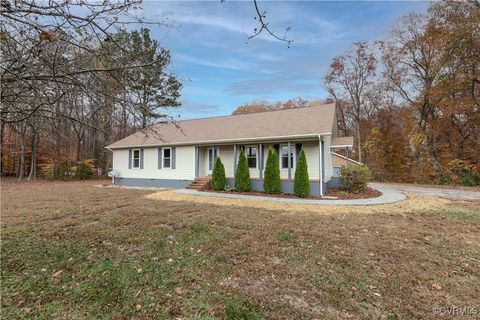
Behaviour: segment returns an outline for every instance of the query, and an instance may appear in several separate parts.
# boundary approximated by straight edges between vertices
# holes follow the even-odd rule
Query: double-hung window
[[[248,166],[250,168],[257,168],[257,147],[247,147],[245,148]]]
[[[282,145],[281,148],[281,168],[284,169],[288,168],[288,156],[289,158],[288,151],[288,145]],[[291,167],[293,167],[294,161],[293,148],[291,148],[290,153],[290,159]]]
[[[140,168],[140,150],[138,149],[134,149],[133,152],[133,160],[132,167],[135,168]]]
[[[171,168],[171,159],[172,153],[171,148],[164,148],[163,151],[163,168]]]

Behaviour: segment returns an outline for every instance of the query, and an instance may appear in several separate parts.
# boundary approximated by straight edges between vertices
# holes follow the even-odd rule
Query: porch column
[[[233,161],[234,169],[233,176],[235,176],[237,165],[237,146],[235,143],[233,146],[233,159],[234,157]]]
[[[195,178],[199,176],[199,147],[197,146],[195,146]]]
[[[288,141],[288,152],[287,150],[288,154],[288,180],[291,180],[291,169],[292,165],[291,160],[291,143],[292,142]]]
[[[263,144],[259,144],[258,147],[258,155],[257,153],[258,159],[258,164],[259,174],[259,178],[262,179],[263,175],[262,173],[263,169]]]
[[[320,196],[323,196],[323,155],[323,142],[320,136],[319,143],[319,182]]]

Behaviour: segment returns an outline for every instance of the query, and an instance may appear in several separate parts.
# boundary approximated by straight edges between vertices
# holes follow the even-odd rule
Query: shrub
[[[308,197],[310,194],[310,188],[307,163],[305,155],[303,148],[302,148],[299,154],[297,161],[294,178],[294,192],[297,196],[302,197]]]
[[[280,179],[280,173],[279,164],[276,152],[271,148],[270,148],[268,152],[265,170],[264,175],[263,187],[265,192],[271,194],[276,194],[280,193],[281,186]]]
[[[78,179],[83,180],[87,180],[93,177],[93,172],[91,168],[87,163],[83,162],[82,162],[77,166],[76,171],[76,173],[75,174]]]
[[[66,161],[62,161],[57,163],[52,167],[51,172],[48,173],[49,177],[50,178],[56,180],[66,180],[70,178],[70,170],[71,172],[70,164]]]
[[[250,179],[249,170],[246,157],[243,150],[242,151],[241,149],[238,163],[237,168],[235,175],[235,186],[236,190],[241,192],[250,191],[251,189],[251,183]]]
[[[356,193],[362,191],[366,188],[367,184],[371,179],[371,173],[369,169],[366,165],[350,165],[347,167],[343,166],[340,171],[340,178],[342,182],[346,184],[348,191]]]
[[[219,156],[217,156],[215,161],[213,170],[212,174],[212,178],[211,185],[213,190],[224,190],[226,185],[226,178],[225,169],[223,164]]]
[[[480,184],[480,173],[477,168],[467,161],[458,159],[456,159],[449,162],[447,166],[447,170],[443,172],[443,173],[439,181],[440,184],[458,184],[466,186],[474,186]]]

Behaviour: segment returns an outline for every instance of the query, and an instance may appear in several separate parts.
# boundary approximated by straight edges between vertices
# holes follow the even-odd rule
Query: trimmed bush
[[[246,157],[243,150],[242,151],[241,149],[238,163],[237,168],[235,175],[235,187],[237,191],[243,192],[250,191],[251,189],[251,183],[250,179],[249,170]]]
[[[308,172],[308,168],[305,154],[303,148],[302,148],[298,156],[295,172],[294,179],[294,192],[296,196],[303,197],[308,197],[310,194],[310,188]]]
[[[279,163],[276,152],[271,148],[269,148],[264,174],[263,188],[266,193],[272,194],[276,194],[280,193],[281,184],[280,181],[280,174]]]
[[[87,163],[83,162],[81,162],[78,166],[77,164],[75,175],[78,179],[83,180],[87,180],[93,177],[93,172],[91,168]]]
[[[217,156],[214,165],[212,176],[211,186],[213,190],[224,190],[226,185],[226,178],[225,169],[223,164],[219,156]]]
[[[367,184],[371,179],[371,173],[369,169],[366,165],[350,165],[347,167],[343,166],[340,171],[340,177],[341,181],[347,185],[347,189],[351,192],[357,193],[362,191],[366,189]]]

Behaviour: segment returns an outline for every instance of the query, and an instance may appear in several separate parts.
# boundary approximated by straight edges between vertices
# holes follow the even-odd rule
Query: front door
[[[216,151],[214,147],[209,147],[207,150],[207,174],[210,175],[212,174],[215,158],[215,151]]]

